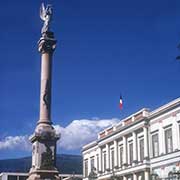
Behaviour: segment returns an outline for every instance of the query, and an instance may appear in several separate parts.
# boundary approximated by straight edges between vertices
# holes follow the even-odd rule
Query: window
[[[119,156],[120,166],[121,168],[123,164],[123,146],[120,146],[119,152]]]
[[[93,170],[94,166],[94,157],[92,157],[91,160],[91,172]]]
[[[144,158],[144,139],[142,137],[139,141],[139,145],[140,155],[140,161],[142,162]]]
[[[112,149],[111,152],[111,169],[115,168],[114,167],[114,149]]]
[[[87,177],[88,177],[88,160],[85,160],[84,165],[84,176]]]
[[[103,172],[107,171],[106,170],[106,152],[103,152],[103,166],[104,164],[103,168]]]
[[[27,180],[28,176],[19,176],[19,180]]]
[[[165,131],[165,141],[166,153],[169,153],[173,151],[172,137],[172,129],[170,128],[166,130]]]
[[[17,176],[13,175],[8,175],[8,180],[17,180]]]
[[[158,134],[154,134],[153,136],[152,134],[152,147],[153,153],[153,157],[157,157],[159,154],[159,145]]]
[[[133,159],[133,143],[129,143],[129,164],[132,165]]]

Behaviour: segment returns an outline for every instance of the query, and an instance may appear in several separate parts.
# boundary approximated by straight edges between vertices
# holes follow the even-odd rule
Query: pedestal
[[[35,132],[31,138],[32,146],[32,166],[29,173],[29,177],[28,180],[52,179],[51,180],[57,179],[59,180],[59,173],[56,167],[56,143],[59,138],[60,137],[56,134],[54,129],[49,125],[44,126],[43,128],[41,125],[41,128],[37,128]]]

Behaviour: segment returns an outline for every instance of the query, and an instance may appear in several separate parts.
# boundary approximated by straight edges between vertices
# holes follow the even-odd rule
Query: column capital
[[[56,43],[57,41],[54,37],[54,33],[52,32],[46,32],[42,34],[42,36],[38,42],[38,50],[41,54],[48,53],[53,53],[56,47]]]

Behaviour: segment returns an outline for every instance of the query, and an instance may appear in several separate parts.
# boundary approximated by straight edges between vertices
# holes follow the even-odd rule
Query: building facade
[[[153,111],[149,111],[149,109],[144,108],[137,112],[122,120],[117,124],[104,130],[98,134],[98,139],[84,146],[82,151],[83,157],[83,176],[84,180],[90,179],[91,174],[95,174],[98,180],[116,178],[124,180],[147,180],[159,178],[160,179],[170,179],[170,177],[173,173],[177,173],[180,169],[180,98],[179,98],[171,102],[160,107]]]

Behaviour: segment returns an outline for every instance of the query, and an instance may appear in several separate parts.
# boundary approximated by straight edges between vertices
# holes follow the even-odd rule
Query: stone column
[[[97,153],[94,157],[94,167],[97,171]]]
[[[135,165],[137,162],[137,136],[136,132],[131,133],[133,134],[133,164]]]
[[[38,125],[36,128],[36,132],[42,131],[43,128],[45,130],[52,129],[51,123],[52,125],[51,116],[51,90],[52,64],[52,56],[55,49],[56,43],[56,41],[52,32],[47,32],[43,34],[38,43],[38,49],[41,54],[41,80],[40,99],[40,115],[38,123]]]
[[[150,175],[148,170],[145,170],[144,175],[144,180],[150,180]]]
[[[123,176],[123,180],[127,180],[127,177],[125,176]]]
[[[124,135],[123,137],[123,163],[124,169],[127,165],[127,139]]]
[[[149,150],[148,137],[148,126],[144,126],[146,127],[143,127],[144,135],[144,159],[148,160],[149,158]]]
[[[85,165],[84,156],[83,159],[83,178],[85,178]]]
[[[38,43],[38,49],[41,54],[41,79],[40,102],[40,116],[35,131],[33,135],[30,139],[33,145],[32,162],[32,167],[30,171],[28,180],[36,180],[49,178],[50,179],[59,179],[59,172],[57,171],[56,164],[56,143],[59,138],[59,135],[57,135],[52,125],[51,118],[51,80],[52,60],[52,56],[55,49],[56,41],[52,32],[44,32]]]
[[[173,139],[172,137],[173,141],[173,150],[176,151],[177,151],[179,146],[178,147],[179,143],[179,126],[176,120],[176,117],[173,117],[172,131],[172,135]]]
[[[159,154],[161,155],[165,154],[165,139],[164,130],[162,124],[162,122],[159,122],[159,131],[158,135],[159,141]]]
[[[177,143],[178,141],[177,146],[180,151],[180,124],[177,123],[177,121],[176,121],[177,125],[176,123],[177,130]]]
[[[91,171],[91,158],[88,158],[88,177]]]
[[[44,43],[42,42],[38,45],[40,46],[39,49],[42,54],[41,67],[41,83],[40,100],[40,117],[38,123],[44,123],[51,124],[51,76],[52,58],[52,53],[49,49],[49,52],[44,49],[43,46],[45,46],[41,43]],[[45,41],[43,42],[45,43]]]
[[[114,140],[114,167],[117,168],[118,168],[118,141],[116,140]]]
[[[99,173],[103,172],[102,171],[102,148],[100,146],[98,150],[99,158],[99,163],[98,161],[99,165]]]
[[[106,144],[106,170],[109,171],[110,171],[110,155],[109,144]]]
[[[137,180],[137,174],[135,172],[133,175],[133,180]]]
[[[52,56],[56,46],[56,40],[54,37],[54,33],[50,31],[50,23],[53,11],[51,5],[47,5],[47,8],[42,3],[40,14],[40,16],[44,23],[41,33],[41,37],[38,43],[38,50],[41,55],[41,75],[40,106],[40,114],[34,134],[30,138],[32,145],[32,166],[30,170],[28,180],[40,180],[47,179],[60,180],[59,173],[56,167],[56,143],[60,136],[56,134],[55,130],[52,125],[51,116],[51,82],[52,60]]]

